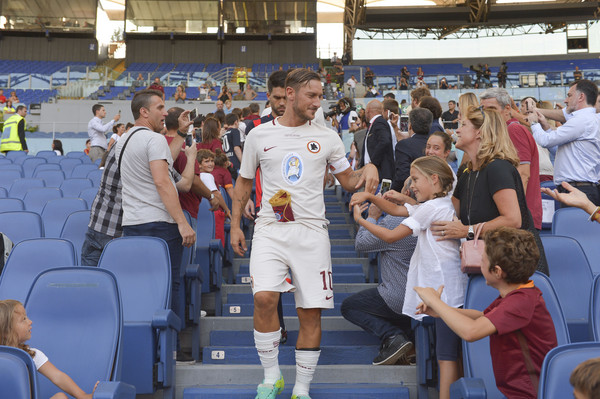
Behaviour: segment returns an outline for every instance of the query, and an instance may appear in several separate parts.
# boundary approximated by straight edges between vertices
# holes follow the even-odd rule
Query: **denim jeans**
[[[376,288],[373,288],[361,291],[345,299],[341,306],[341,312],[343,317],[354,324],[359,326],[368,332],[378,337],[382,343],[388,337],[400,334],[404,334],[407,338],[412,340],[413,336],[411,328],[411,318],[405,315],[398,314],[388,307]]]
[[[115,237],[98,232],[88,227],[88,229],[85,235],[85,239],[81,251],[81,266],[97,266],[101,255],[104,248],[108,242],[115,238]]]
[[[181,299],[180,294],[181,280],[180,269],[183,249],[182,242],[182,238],[179,232],[177,224],[162,222],[152,222],[138,225],[123,226],[124,236],[148,236],[160,238],[166,241],[169,251],[171,266],[171,308],[180,319],[183,327],[185,320],[185,304]]]

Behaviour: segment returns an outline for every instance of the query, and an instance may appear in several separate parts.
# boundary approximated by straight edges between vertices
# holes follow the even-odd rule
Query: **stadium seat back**
[[[12,163],[11,165],[1,165],[0,174],[0,187],[4,188],[9,190],[13,183],[17,180],[22,178],[22,170],[17,166],[20,170],[11,169],[7,169],[13,167]]]
[[[30,343],[31,347],[41,348],[55,366],[66,373],[86,392],[91,392],[97,381],[118,381],[120,377],[122,314],[119,289],[114,275],[108,271],[97,268],[79,267],[67,267],[47,270],[36,277],[29,291],[25,305],[28,316],[35,325]],[[41,397],[49,397],[56,392],[57,386],[41,375],[39,381]]]
[[[573,370],[581,363],[589,359],[600,357],[600,342],[582,342],[559,346],[549,351],[544,360],[540,375],[540,383],[538,393],[538,399],[561,399],[573,397],[573,388],[569,381],[570,376]]]
[[[27,211],[14,211],[8,212],[0,213],[0,226],[2,226],[2,232],[8,236],[14,244],[27,239],[39,238],[44,236],[43,224],[41,217],[38,213]]]
[[[9,197],[14,198],[18,198],[23,199],[28,190],[34,188],[38,188],[45,187],[45,183],[42,179],[34,178],[22,178],[14,181],[9,190]]]
[[[88,173],[86,177],[92,181],[94,186],[95,187],[99,187],[104,170],[101,170],[96,168],[96,169],[89,172]]]
[[[600,343],[600,275],[597,275],[594,280],[592,287],[592,292],[590,296],[590,317],[589,315],[593,340]]]
[[[15,299],[24,302],[28,291],[36,276],[40,273],[51,268],[66,266],[73,266],[78,264],[75,255],[75,251],[73,245],[70,241],[61,239],[38,238],[22,241],[15,245],[10,254],[0,278],[0,299]]]
[[[91,164],[84,164],[78,165],[73,169],[71,174],[71,178],[87,178],[88,173],[95,170],[98,170],[98,167],[96,165],[89,163]]]
[[[24,173],[24,177],[33,177],[33,175],[34,171],[37,166],[42,164],[46,164],[47,162],[45,158],[32,157],[28,157],[23,163],[22,165]]]
[[[64,172],[66,177],[69,178],[71,177],[72,170],[77,166],[82,164],[82,161],[78,158],[73,158],[65,157],[61,160],[60,160],[59,164]]]
[[[58,155],[52,150],[42,150],[42,151],[37,152],[36,157],[46,158],[45,159],[57,157]]]
[[[23,199],[25,205],[25,209],[29,211],[36,212],[41,214],[44,207],[48,201],[57,199],[62,198],[63,195],[61,190],[57,188],[47,187],[43,187],[41,188],[33,188],[28,190]]]
[[[78,196],[80,198],[85,200],[87,204],[89,209],[91,209],[94,200],[98,192],[98,187],[91,187],[81,190],[81,191]]]
[[[575,208],[561,208],[555,212],[553,220],[552,231],[554,235],[568,236],[576,239],[583,249],[587,257],[590,262],[590,266],[594,274],[600,274],[600,247],[598,239],[600,236],[600,224],[588,222],[589,215],[581,209]]]
[[[593,274],[590,268],[588,260],[578,241],[569,237],[549,235],[543,235],[541,238],[545,251],[552,283],[555,289],[566,317],[572,342],[589,341],[589,298],[593,281]]]
[[[35,178],[39,178],[45,181],[44,182],[46,187],[54,187],[59,188],[65,178],[63,171],[59,169],[57,170],[50,170],[46,169],[44,170],[40,170],[36,169],[34,176]],[[44,164],[43,166],[59,166],[54,164]]]
[[[0,198],[0,213],[2,212],[21,211],[25,210],[25,206],[24,202],[20,199],[14,198]],[[2,227],[0,227],[0,232],[2,229]]]
[[[86,178],[68,178],[63,181],[60,187],[63,192],[63,196],[66,198],[77,198],[82,190],[92,187],[94,186],[91,180]]]
[[[71,213],[65,221],[60,234],[60,238],[66,239],[72,242],[75,248],[76,258],[79,264],[82,247],[85,240],[85,235],[87,231],[90,218],[90,210],[79,210]]]
[[[30,355],[20,349],[7,346],[0,346],[0,386],[2,386],[2,393],[3,397],[10,398],[35,399],[38,395],[38,390],[35,365]]]
[[[44,225],[44,233],[45,237],[51,237],[56,238],[60,237],[62,229],[69,215],[74,212],[87,210],[87,205],[85,201],[79,198],[63,198],[59,199],[53,200],[47,202],[42,211],[41,214]]]

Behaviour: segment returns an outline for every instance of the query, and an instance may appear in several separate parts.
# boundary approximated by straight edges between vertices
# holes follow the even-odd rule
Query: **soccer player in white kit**
[[[323,94],[319,75],[306,69],[296,69],[289,73],[286,82],[287,107],[283,116],[255,128],[246,140],[242,162],[233,197],[231,232],[231,244],[238,255],[243,256],[247,249],[244,235],[240,228],[241,215],[250,195],[256,170],[260,166],[263,195],[260,213],[255,225],[250,262],[250,270],[254,300],[254,332],[255,344],[265,373],[263,382],[258,386],[256,399],[273,399],[283,390],[284,384],[278,362],[280,331],[277,309],[280,292],[294,291],[300,327],[296,348],[296,379],[292,399],[310,399],[309,390],[320,353],[321,325],[321,309],[333,308],[332,271],[323,190],[325,175],[329,167],[346,191],[354,191],[364,185],[368,191],[375,192],[379,181],[376,167],[371,164],[353,172],[346,158],[343,143],[335,132],[312,122],[319,107]],[[285,190],[291,197],[291,205],[283,212],[272,207],[268,200],[281,190]]]

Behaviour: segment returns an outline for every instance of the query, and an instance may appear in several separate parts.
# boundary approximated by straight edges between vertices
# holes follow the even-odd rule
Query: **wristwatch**
[[[209,201],[214,199],[215,197],[214,193],[211,192],[211,194],[209,198]]]
[[[467,240],[473,240],[474,238],[474,227],[471,225],[469,225],[468,228]]]
[[[185,138],[186,138],[187,134],[185,133],[183,133],[178,130],[177,129],[177,133],[180,137]]]

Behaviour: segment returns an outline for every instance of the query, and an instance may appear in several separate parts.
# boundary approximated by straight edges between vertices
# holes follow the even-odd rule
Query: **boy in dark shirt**
[[[487,284],[497,289],[500,295],[482,312],[476,310],[451,308],[440,300],[442,286],[437,291],[430,287],[414,287],[423,301],[419,307],[418,312],[441,318],[458,335],[463,339],[472,342],[490,335],[490,350],[497,387],[506,397],[537,398],[537,383],[544,358],[547,352],[558,345],[553,321],[547,309],[541,292],[529,279],[536,269],[540,254],[532,233],[523,230],[505,227],[500,227],[485,233],[485,252],[483,256],[481,270]]]

